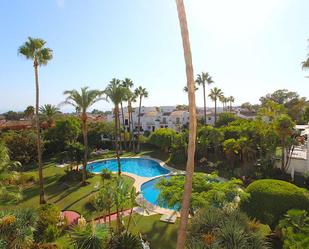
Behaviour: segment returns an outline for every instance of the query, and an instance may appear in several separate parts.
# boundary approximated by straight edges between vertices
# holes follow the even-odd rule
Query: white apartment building
[[[160,107],[141,107],[140,122],[142,132],[147,131],[152,132],[160,128],[168,128],[173,129],[178,132],[185,126],[188,125],[189,119],[189,111],[182,111],[176,110],[176,106],[164,106]],[[138,107],[134,109],[132,114],[133,120],[133,126],[136,131],[138,128],[138,117],[139,109]],[[129,125],[129,118],[127,108],[124,108],[124,118],[125,128],[128,132],[130,130]],[[114,117],[112,113],[106,117],[108,121],[113,121]],[[122,124],[122,115],[120,112],[120,121]]]
[[[184,110],[176,110],[176,106],[145,107],[143,106],[141,109],[140,119],[141,129],[142,132],[147,131],[152,132],[160,128],[168,128],[173,129],[178,132],[184,127],[188,126],[189,122],[189,112]],[[214,125],[215,121],[214,108],[207,108],[206,117],[208,125]],[[137,107],[133,109],[132,117],[133,115],[133,126],[136,131],[138,128],[138,118],[139,108]],[[123,108],[125,128],[128,132],[130,130],[129,125],[129,119],[127,107]],[[197,108],[197,118],[201,120],[204,116],[204,112],[203,108]],[[107,121],[114,121],[114,115],[110,113],[107,117]],[[223,112],[222,108],[217,108],[217,115]],[[120,121],[122,125],[122,114],[120,110]]]

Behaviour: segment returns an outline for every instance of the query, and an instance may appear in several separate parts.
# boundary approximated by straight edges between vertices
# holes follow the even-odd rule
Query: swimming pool
[[[160,193],[160,192],[155,186],[162,178],[163,177],[160,177],[153,179],[142,184],[141,189],[142,194],[144,198],[145,199],[152,204],[158,206],[165,208],[170,209],[167,205],[159,205],[158,202],[158,197]],[[178,207],[176,206],[172,208],[172,210],[178,210]],[[171,177],[169,176],[164,176],[168,179]]]
[[[155,161],[150,159],[138,158],[122,158],[120,159],[121,167],[121,171],[131,173],[139,176],[148,177],[153,177],[166,174],[170,172],[168,169],[166,169],[159,165],[159,163]],[[106,168],[107,169],[113,172],[117,172],[118,170],[118,164],[116,159],[113,159],[109,160],[105,160],[97,162],[94,162],[87,165],[87,170],[94,173],[101,173],[102,169]]]

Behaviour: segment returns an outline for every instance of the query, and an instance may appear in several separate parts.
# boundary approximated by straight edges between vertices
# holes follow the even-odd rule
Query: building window
[[[127,127],[128,123],[128,119],[125,119],[125,124]]]

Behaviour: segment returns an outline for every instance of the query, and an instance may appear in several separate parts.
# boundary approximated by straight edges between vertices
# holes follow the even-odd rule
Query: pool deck
[[[141,191],[141,187],[144,183],[149,181],[163,176],[185,174],[185,171],[183,171],[177,170],[169,166],[164,162],[158,159],[150,157],[151,156],[134,156],[132,157],[120,157],[121,159],[130,158],[140,158],[153,160],[157,162],[160,166],[170,171],[170,173],[153,177],[144,177],[140,176],[130,173],[126,172],[122,172],[122,174],[134,179],[134,183],[133,185],[136,189],[136,191],[140,193],[139,194],[136,201],[141,206],[139,207],[134,208],[134,212],[139,214],[142,215],[146,216],[158,214],[162,214],[171,215],[176,214],[178,218],[181,214],[177,211],[160,207],[149,202],[145,199],[144,199],[142,194]],[[87,163],[90,163],[97,162],[106,160],[110,160],[110,158],[106,159],[100,159],[93,161]]]

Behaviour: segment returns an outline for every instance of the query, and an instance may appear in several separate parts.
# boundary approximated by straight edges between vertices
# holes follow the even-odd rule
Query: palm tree
[[[60,112],[60,109],[56,106],[49,104],[45,104],[39,108],[40,112],[43,117],[47,122],[50,128],[54,123],[54,119],[56,115]]]
[[[79,110],[79,113],[81,121],[82,127],[84,146],[83,170],[83,177],[82,184],[86,186],[86,182],[87,174],[86,169],[88,157],[88,148],[87,125],[87,121],[88,117],[87,114],[87,110],[94,104],[100,100],[102,100],[101,96],[102,96],[103,92],[98,90],[89,90],[88,87],[83,87],[80,92],[74,89],[72,90],[68,90],[63,93],[68,96],[64,102],[64,104],[68,104]]]
[[[230,111],[232,111],[232,102],[233,104],[235,100],[233,96],[229,96],[231,97],[228,97],[228,100],[230,104]]]
[[[196,83],[200,86],[202,85],[203,89],[204,108],[204,122],[205,126],[207,122],[206,115],[206,99],[205,86],[206,84],[210,85],[210,84],[214,83],[214,82],[208,72],[204,73],[203,71],[202,73],[197,75]]]
[[[146,89],[147,88],[144,88],[140,86],[136,89],[135,88],[135,93],[136,97],[139,97],[139,106],[138,123],[138,128],[137,145],[137,151],[140,151],[140,141],[139,139],[141,127],[140,126],[141,107],[142,101],[143,98],[147,98],[148,97],[148,93]]]
[[[302,62],[302,68],[303,70],[308,69],[309,69],[309,54],[307,55],[308,57],[305,61]],[[309,42],[309,39],[308,40]]]
[[[119,154],[119,105],[121,101],[122,101],[128,90],[128,89],[122,86],[119,79],[113,78],[110,82],[109,84],[104,91],[108,99],[112,101],[114,105],[114,110],[115,130],[115,146],[116,154],[118,165],[118,175],[121,175],[121,168]]]
[[[194,73],[193,70],[192,59],[190,45],[186,16],[183,0],[176,0],[177,9],[181,32],[184,54],[185,63],[186,67],[187,85],[188,89],[189,109],[189,132],[188,153],[188,157],[186,167],[186,176],[183,196],[180,223],[178,231],[177,244],[177,249],[184,249],[185,245],[186,237],[186,229],[188,222],[191,195],[192,191],[192,181],[194,169],[195,143],[196,145],[196,114],[195,91]]]
[[[128,89],[127,93],[126,91],[125,101],[129,102],[128,103],[128,107],[127,105],[128,111],[128,122],[129,130],[131,130],[130,125],[131,127],[131,118],[130,114],[131,110],[131,106],[132,98],[134,97],[133,94],[130,89],[134,86],[132,85],[134,85],[132,80],[128,78],[125,78],[122,82],[122,86]],[[125,125],[123,111],[122,109],[123,122],[123,126],[125,130],[125,128]],[[127,131],[125,131],[124,136],[124,141],[126,147],[126,135],[125,137],[126,132]],[[130,134],[130,146],[131,148],[132,141],[132,137]],[[133,130],[132,133],[133,135]]]
[[[130,149],[132,146],[132,141],[134,140],[133,125],[132,108],[132,102],[134,102],[136,101],[136,97],[134,93],[131,90],[131,89],[133,86],[134,85],[132,80],[128,78],[125,78],[122,82],[122,86],[128,89],[127,94],[125,98],[128,103],[128,121],[129,129],[131,134],[130,135]],[[132,129],[131,127],[132,125]]]
[[[28,106],[24,112],[25,117],[31,119],[31,121],[33,117],[35,112],[35,108],[34,107],[30,105],[31,106]]]
[[[36,135],[38,159],[39,178],[40,190],[40,204],[45,204],[44,189],[44,184],[42,160],[41,141],[40,135],[39,112],[39,90],[38,67],[46,64],[53,58],[53,51],[49,48],[45,47],[46,42],[42,39],[38,38],[34,38],[28,37],[28,41],[27,41],[18,49],[18,53],[26,57],[26,59],[33,61],[34,72],[35,74],[36,98],[35,118],[36,126]]]
[[[188,93],[188,88],[186,85],[183,89],[184,92]],[[195,85],[194,91],[197,91],[199,88]]]
[[[223,112],[225,109],[225,101],[226,97],[223,95],[219,97],[219,99],[222,104]]]
[[[211,91],[209,95],[209,96],[215,103],[215,125],[217,121],[217,100],[220,99],[223,94],[222,90],[216,87],[215,86],[212,90],[211,88]]]

